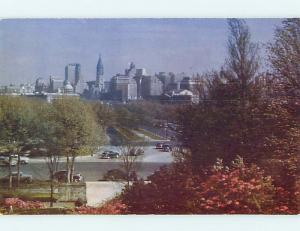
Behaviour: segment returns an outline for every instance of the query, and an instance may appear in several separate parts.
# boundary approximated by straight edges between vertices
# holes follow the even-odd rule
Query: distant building
[[[179,104],[189,104],[198,103],[199,101],[199,97],[189,90],[185,90],[174,90],[164,93],[161,98],[162,103]]]
[[[133,78],[136,74],[136,68],[134,63],[132,62],[131,62],[128,69],[125,69],[125,75],[130,78]]]
[[[20,94],[24,95],[29,94],[33,94],[35,90],[35,86],[31,84],[21,84],[20,87]]]
[[[159,80],[157,76],[143,76],[141,82],[141,97],[144,99],[149,99],[152,97],[161,96],[159,95],[163,94],[163,83]]]
[[[38,93],[48,92],[49,85],[48,84],[46,80],[42,78],[38,78],[35,83],[35,92]]]
[[[65,81],[64,85],[66,85],[67,80],[71,85],[73,88],[73,93],[79,93],[79,94],[83,93],[84,88],[85,86],[83,81],[81,77],[81,68],[80,64],[76,63],[72,63],[74,64],[68,64],[65,68]]]
[[[49,91],[51,93],[58,93],[63,92],[64,82],[64,80],[60,78],[56,77],[50,76],[50,80]]]
[[[157,78],[160,79],[163,85],[163,91],[165,92],[173,90],[179,90],[180,88],[180,84],[181,76],[179,75],[175,75],[175,74],[171,72],[167,73],[163,72],[159,72],[159,74],[156,74]]]
[[[131,100],[136,100],[137,98],[137,85],[135,80],[126,75],[119,75],[121,74],[114,76],[111,80],[111,87],[110,85],[111,93],[111,99],[114,100],[126,101]]]
[[[85,92],[85,97],[89,98],[90,99],[100,99],[103,93],[105,93],[104,88],[104,81],[103,77],[104,73],[104,67],[102,61],[101,55],[99,55],[99,56],[96,68],[96,80],[94,81],[88,81],[87,84],[88,89]]]
[[[110,85],[111,85],[110,81],[104,81],[104,85],[103,90],[104,93],[108,93],[110,90]]]
[[[0,94],[5,95],[19,95],[20,93],[20,86],[15,85],[11,84],[7,86],[1,86],[0,89]]]
[[[69,81],[65,81],[65,83],[63,89],[63,93],[68,94],[72,94],[74,92],[74,88],[73,87],[70,83]]]
[[[138,99],[138,89],[136,80],[134,79],[136,72],[135,63],[131,62],[128,69],[125,69],[125,73],[123,74],[118,74],[111,79],[110,84],[110,99],[113,100],[125,101],[134,100]]]
[[[183,90],[185,89],[188,90],[192,91],[195,95],[197,92],[197,88],[199,85],[201,81],[201,80],[196,78],[192,78],[188,76],[185,76],[180,82],[180,89]]]
[[[101,57],[101,53],[99,56],[99,58],[97,63],[96,72],[96,87],[100,89],[100,92],[103,88],[103,82],[104,82],[103,78],[104,72],[104,68]]]

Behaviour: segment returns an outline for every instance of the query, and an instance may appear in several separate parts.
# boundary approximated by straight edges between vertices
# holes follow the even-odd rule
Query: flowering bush
[[[12,207],[14,209],[33,209],[44,208],[44,204],[40,202],[34,201],[24,201],[18,198],[5,198],[2,204],[4,206],[2,207],[8,208]]]
[[[125,204],[123,203],[118,199],[114,199],[112,200],[107,202],[103,205],[100,207],[96,207],[96,208],[88,206],[81,206],[76,208],[74,212],[77,214],[105,214],[110,215],[123,214],[127,213],[127,208]]]
[[[153,175],[149,177],[150,183],[145,183],[141,181],[134,183],[132,187],[126,190],[122,195],[123,201],[128,207],[128,212],[136,214],[238,214],[293,214],[299,212],[295,208],[290,206],[288,199],[291,194],[280,187],[274,187],[271,176],[265,176],[264,171],[255,165],[249,167],[244,164],[242,158],[238,157],[229,168],[223,165],[222,160],[218,160],[214,166],[199,174],[194,174],[188,166],[176,165],[162,168]]]

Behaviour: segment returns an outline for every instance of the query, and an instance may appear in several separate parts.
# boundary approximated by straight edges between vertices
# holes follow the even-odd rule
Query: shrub
[[[141,181],[135,182],[131,188],[127,188],[122,195],[123,202],[128,206],[128,212],[135,214],[237,214],[294,214],[298,212],[294,207],[290,205],[287,199],[291,195],[281,187],[274,186],[271,176],[265,176],[264,171],[255,165],[247,166],[244,164],[243,159],[239,157],[231,163],[230,167],[224,166],[220,158],[215,165],[202,171],[201,173],[195,174],[190,170],[189,166],[180,165],[176,164],[170,167],[163,167],[153,175],[149,177],[150,183],[145,183]]]
[[[79,214],[103,214],[112,215],[119,214],[123,214],[127,213],[127,209],[126,205],[119,199],[117,198],[114,199],[109,201],[103,204],[102,206],[98,207],[82,206],[75,209],[74,213]]]
[[[14,209],[34,209],[43,208],[44,206],[44,204],[40,202],[34,201],[24,201],[18,198],[5,198],[3,201],[2,206],[6,208],[8,208],[12,207]]]

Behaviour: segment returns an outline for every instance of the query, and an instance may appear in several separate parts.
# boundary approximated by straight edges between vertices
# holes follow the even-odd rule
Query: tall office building
[[[65,82],[69,82],[72,86],[74,90],[74,92],[77,92],[78,86],[78,85],[81,81],[80,72],[80,68],[81,70],[80,64],[76,63],[72,63],[74,64],[68,64],[65,68]]]

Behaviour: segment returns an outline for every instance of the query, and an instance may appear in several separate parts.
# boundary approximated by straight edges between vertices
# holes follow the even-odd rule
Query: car
[[[164,152],[168,152],[172,151],[172,147],[168,144],[163,144],[162,151]]]
[[[156,145],[156,149],[162,149],[163,147],[163,143],[157,143]]]
[[[22,172],[20,172],[20,182],[26,183],[30,183],[34,180],[33,179],[32,175],[26,174],[25,174]],[[18,172],[12,172],[12,178],[13,182],[17,180],[18,176]],[[6,176],[2,178],[1,179],[2,182],[6,182],[9,181],[9,175]]]
[[[13,166],[17,164],[18,160],[18,155],[14,154],[12,155],[11,156],[12,160],[11,165]],[[23,164],[27,164],[29,163],[29,159],[28,157],[20,156],[20,163]],[[0,156],[0,161],[5,162],[7,162],[7,166],[9,163],[9,156]]]
[[[120,154],[118,152],[112,151],[105,151],[101,154],[100,158],[103,159],[115,159],[120,157]]]
[[[54,173],[54,179],[60,182],[66,182],[67,180],[68,171],[66,170],[61,170]],[[83,176],[79,173],[74,173],[73,176],[73,181],[76,182],[80,182],[84,180]]]
[[[0,166],[9,166],[9,157],[5,157],[1,156],[0,159]],[[10,166],[16,166],[17,164],[17,160],[13,158],[11,160]]]
[[[110,158],[111,159],[119,158],[120,154],[117,152],[112,152],[114,151],[111,152],[107,154]]]
[[[77,174],[73,175],[73,181],[76,182],[82,182],[84,180],[83,176],[79,173],[75,173]]]
[[[20,159],[20,163],[23,164],[28,164],[29,163],[29,159],[30,158],[26,157],[21,156]]]

